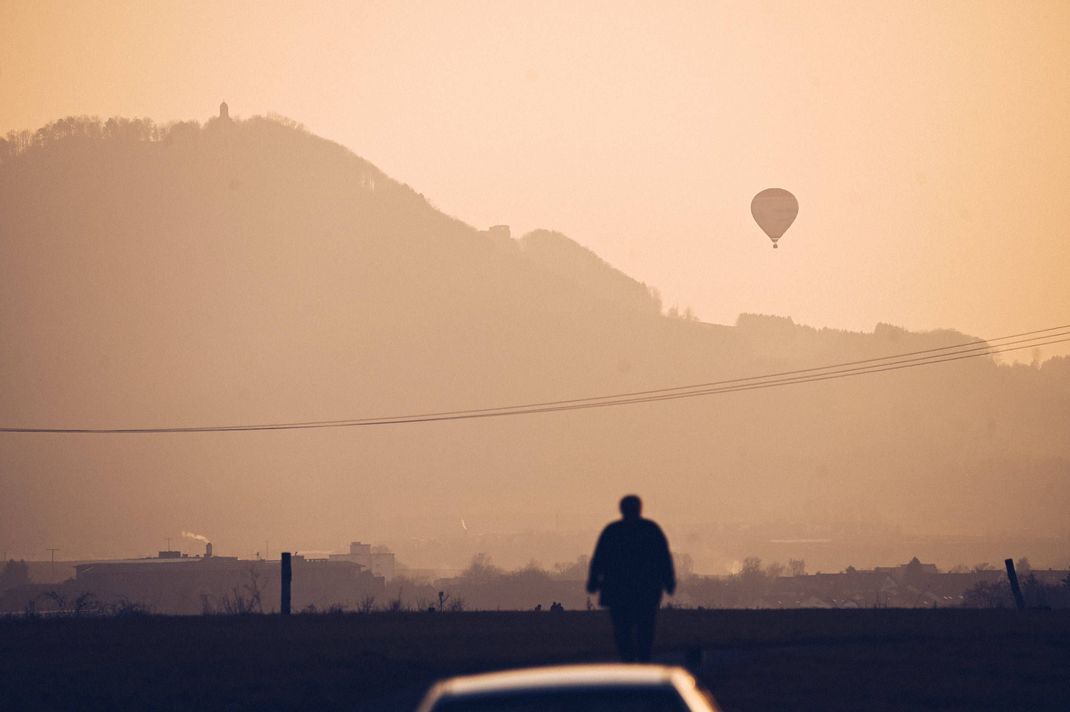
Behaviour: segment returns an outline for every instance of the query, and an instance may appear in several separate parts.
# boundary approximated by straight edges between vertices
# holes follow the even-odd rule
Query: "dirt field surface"
[[[608,618],[604,612],[431,613],[216,617],[149,617],[0,621],[0,708],[7,710],[187,710],[319,709],[324,710],[411,710],[429,684],[441,676],[527,665],[613,659]],[[725,710],[937,710],[1070,710],[1070,611],[882,610],[662,611],[656,650],[660,661],[684,663],[688,650],[695,669]]]

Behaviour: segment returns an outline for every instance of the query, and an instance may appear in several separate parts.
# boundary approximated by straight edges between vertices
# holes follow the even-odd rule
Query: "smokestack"
[[[213,547],[211,542],[207,542],[205,548],[205,558],[211,558],[213,555]]]

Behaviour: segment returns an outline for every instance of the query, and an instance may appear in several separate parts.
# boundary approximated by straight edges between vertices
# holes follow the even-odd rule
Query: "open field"
[[[611,659],[609,624],[603,613],[487,612],[446,614],[301,615],[290,617],[145,617],[0,621],[0,700],[2,709],[349,709],[368,710],[407,709],[433,679],[446,675],[528,664]],[[664,661],[683,661],[683,651],[699,646],[705,653],[699,674],[727,710],[848,709],[1070,709],[1070,611],[938,610],[662,611],[656,650]]]

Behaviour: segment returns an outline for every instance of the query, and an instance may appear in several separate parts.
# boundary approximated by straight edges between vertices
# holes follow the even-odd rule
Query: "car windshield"
[[[626,688],[570,689],[520,691],[443,698],[433,707],[433,712],[685,712],[689,709],[674,688],[670,687],[653,688]]]

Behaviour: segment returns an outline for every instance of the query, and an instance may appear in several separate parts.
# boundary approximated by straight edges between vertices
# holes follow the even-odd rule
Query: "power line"
[[[269,426],[239,426],[231,429],[254,430],[347,427],[431,422],[546,413],[655,402],[746,391],[838,379],[855,376],[947,362],[1059,343],[1070,342],[1070,337],[1028,345],[954,356],[901,365],[878,367],[860,371],[819,375],[677,393],[671,393],[624,399],[556,406],[509,410],[474,411],[455,415],[438,415],[371,420],[338,421],[309,425],[281,424]]]
[[[751,382],[801,374],[820,372],[868,363],[875,364],[917,355],[958,350],[957,353],[980,350],[990,353],[989,348],[994,344],[1000,348],[1012,344],[1030,342],[1036,339],[1070,335],[1070,333],[1051,334],[1000,344],[996,342],[1055,331],[1070,329],[1070,325],[1064,325],[983,340],[976,340],[953,345],[872,358],[753,376],[663,388],[570,399],[519,404],[498,407],[428,412],[371,418],[288,422],[282,423],[263,423],[234,426],[205,426],[200,429],[211,430],[237,429],[260,430],[287,428],[338,427],[345,426],[386,424],[390,422],[424,422],[441,420],[448,416],[497,414],[511,415],[518,410],[540,409],[553,406],[591,403],[667,393]],[[1044,344],[1029,344],[1028,348]],[[537,410],[533,412],[551,412]]]
[[[682,386],[566,400],[540,402],[492,408],[435,412],[373,418],[321,421],[308,421],[214,426],[122,428],[34,428],[1,427],[0,432],[19,433],[86,434],[126,434],[181,433],[314,429],[420,423],[557,412],[654,402],[746,391],[823,381],[948,362],[1062,343],[1070,341],[1069,325],[1065,325],[991,339],[968,342],[956,345],[796,370]],[[1006,340],[1047,332],[1059,332],[1011,341]],[[921,354],[932,354],[915,358],[904,358]],[[990,345],[1001,340],[1007,343]]]
[[[510,414],[514,410],[597,402],[700,389],[752,382],[807,373],[828,372],[832,369],[870,363],[875,366],[926,360],[937,355],[921,359],[894,360],[919,354],[949,351],[944,356],[975,351],[982,351],[979,356],[997,352],[990,349],[1025,343],[1021,348],[1031,348],[1046,344],[1030,343],[1038,339],[1070,336],[1070,331],[992,345],[997,342],[1022,336],[1060,330],[1070,330],[1070,324],[1035,331],[1009,335],[988,340],[978,340],[949,346],[827,365],[772,373],[758,376],[744,377],[679,386],[562,400],[538,402],[499,407],[446,411],[440,411],[374,418],[310,421],[276,424],[259,424],[251,427],[264,428],[280,425],[307,426],[321,426],[371,424],[381,424],[385,421],[404,420],[428,418],[439,419],[443,416],[503,413]],[[831,371],[837,373],[863,369],[848,368],[841,371]],[[1010,351],[1019,349],[1004,349]]]

